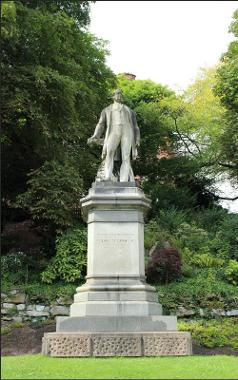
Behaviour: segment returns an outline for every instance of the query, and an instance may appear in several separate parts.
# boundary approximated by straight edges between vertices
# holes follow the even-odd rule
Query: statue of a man
[[[105,136],[103,144],[102,157],[103,161],[100,174],[101,180],[115,181],[115,176],[113,175],[114,161],[121,152],[120,182],[134,181],[134,175],[131,166],[130,159],[136,159],[137,155],[137,146],[139,146],[140,140],[140,131],[137,124],[136,115],[130,108],[123,104],[122,92],[118,89],[113,94],[114,103],[105,108],[101,113],[100,119],[95,129],[94,135],[88,139],[88,143],[99,142],[101,136],[106,128]]]

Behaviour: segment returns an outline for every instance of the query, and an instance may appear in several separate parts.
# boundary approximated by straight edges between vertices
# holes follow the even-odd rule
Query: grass
[[[2,379],[103,379],[238,379],[238,358],[233,356],[218,355],[214,356],[167,357],[134,358],[53,358],[37,354],[39,355],[12,356],[2,358]]]

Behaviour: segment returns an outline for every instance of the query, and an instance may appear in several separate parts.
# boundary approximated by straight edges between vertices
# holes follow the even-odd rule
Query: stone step
[[[165,331],[171,330],[176,331],[177,320],[176,316],[150,315],[152,316],[126,316],[122,317],[116,316],[98,316],[76,317],[56,317],[56,331],[61,332],[115,332],[119,331],[124,332],[135,332],[148,331],[152,332]]]
[[[158,315],[162,315],[162,307],[159,303],[155,302],[141,301],[87,301],[85,302],[73,303],[70,307],[70,316],[100,316],[104,315],[105,317],[110,316],[139,316]]]

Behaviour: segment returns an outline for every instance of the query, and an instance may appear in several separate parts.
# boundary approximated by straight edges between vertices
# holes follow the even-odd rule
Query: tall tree
[[[125,102],[137,113],[138,124],[141,131],[141,145],[139,149],[139,156],[134,165],[135,174],[139,175],[143,180],[143,187],[152,200],[152,211],[155,215],[161,208],[176,207],[183,209],[208,205],[212,198],[205,190],[205,185],[210,181],[200,174],[200,167],[196,159],[187,155],[181,154],[178,148],[180,137],[177,133],[171,118],[166,111],[173,108],[180,115],[181,111],[177,104],[184,104],[175,94],[175,93],[166,87],[151,81],[135,80],[127,80],[123,76],[119,76],[119,85],[123,90],[125,98]]]
[[[238,9],[234,13],[232,22],[229,31],[233,33],[235,38],[229,45],[227,52],[223,56],[221,60],[221,64],[218,70],[218,82],[215,91],[220,97],[222,103],[226,110],[223,121],[224,125],[224,130],[221,137],[221,158],[224,162],[224,168],[229,171],[230,177],[237,185],[238,181]]]
[[[100,111],[107,103],[109,91],[115,84],[115,76],[105,64],[106,50],[105,43],[86,31],[85,28],[89,21],[89,1],[60,1],[35,0],[31,1],[2,2],[2,55],[1,68],[3,80],[2,96],[4,100],[2,108],[2,150],[3,184],[2,194],[3,212],[8,221],[20,217],[24,218],[27,214],[40,221],[51,223],[56,226],[67,226],[73,223],[79,209],[79,199],[91,182],[97,167],[98,157],[86,147],[86,140],[92,133]],[[21,215],[16,213],[16,205]]]

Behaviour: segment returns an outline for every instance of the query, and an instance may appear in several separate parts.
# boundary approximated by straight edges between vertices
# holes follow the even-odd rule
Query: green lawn
[[[201,356],[179,357],[161,357],[139,358],[52,358],[39,355],[12,356],[2,358],[2,379],[103,379],[238,379],[238,357],[230,356]]]

